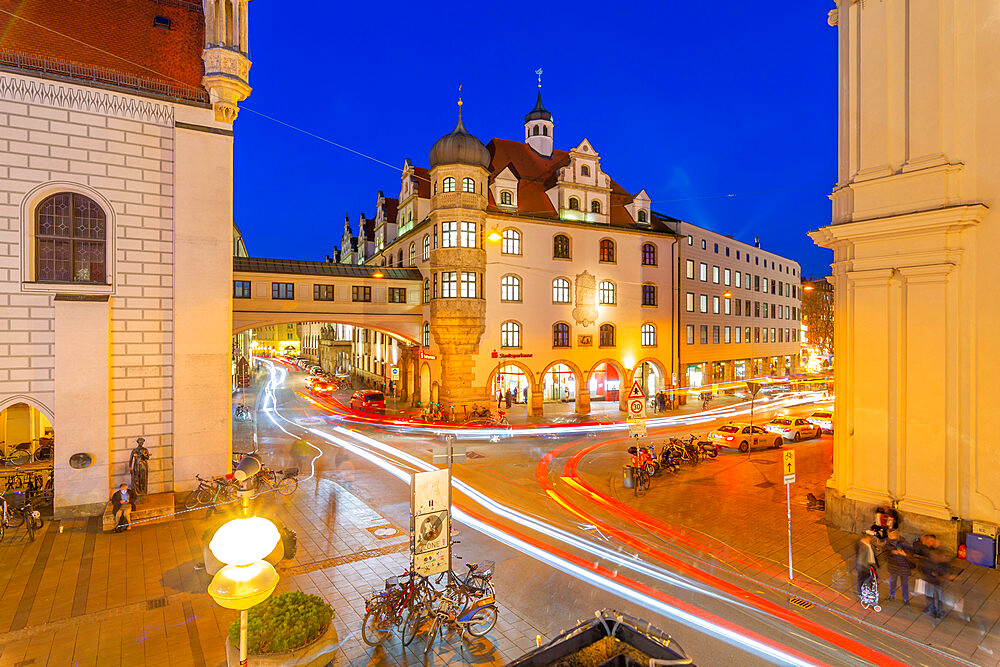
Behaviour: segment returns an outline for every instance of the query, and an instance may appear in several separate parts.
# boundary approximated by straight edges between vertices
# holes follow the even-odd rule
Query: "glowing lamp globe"
[[[273,523],[261,517],[251,517],[231,520],[219,528],[209,545],[210,552],[221,562],[230,565],[247,565],[263,559],[274,549],[280,539],[279,532]]]
[[[280,578],[272,565],[266,561],[260,560],[248,565],[228,565],[218,571],[208,588],[208,592],[217,604],[225,608],[237,610],[246,610],[264,601],[274,590]]]

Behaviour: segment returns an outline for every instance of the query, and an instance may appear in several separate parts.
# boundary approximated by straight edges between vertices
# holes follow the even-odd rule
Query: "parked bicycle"
[[[362,622],[362,638],[368,645],[375,646],[385,640],[394,627],[407,627],[402,625],[403,619],[411,620],[413,609],[421,605],[432,597],[434,591],[427,579],[408,570],[402,576],[385,579],[385,586],[383,590],[373,590],[365,602],[365,615]],[[409,642],[404,635],[404,645],[408,645],[413,637],[409,636]]]
[[[255,484],[254,491],[255,496],[272,490],[284,496],[289,496],[296,490],[298,482],[297,477],[299,472],[298,468],[292,468],[276,471],[266,467],[262,466],[254,481]]]
[[[30,450],[23,448],[19,445],[11,450],[7,449],[4,441],[0,441],[0,462],[5,466],[12,466],[17,467],[28,464],[31,459]],[[30,443],[21,443],[26,444],[30,445]]]
[[[235,480],[228,477],[215,477],[210,480],[197,475],[195,476],[199,481],[199,486],[188,494],[185,500],[185,508],[194,509],[200,506],[213,506],[217,504],[227,503],[235,501],[238,495],[238,489]]]
[[[236,406],[234,413],[234,417],[237,421],[244,422],[252,420],[252,412],[248,405],[241,404]]]
[[[8,527],[15,528],[25,525],[30,540],[33,541],[35,537],[35,532],[43,527],[44,523],[39,512],[33,508],[30,500],[27,501],[7,512],[8,520]]]

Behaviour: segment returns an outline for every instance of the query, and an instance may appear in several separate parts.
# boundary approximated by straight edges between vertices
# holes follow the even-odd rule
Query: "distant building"
[[[833,365],[834,343],[834,303],[833,284],[825,278],[819,279],[807,279],[802,281],[802,316],[801,320],[802,334],[803,366],[807,371],[816,372],[829,369]]]

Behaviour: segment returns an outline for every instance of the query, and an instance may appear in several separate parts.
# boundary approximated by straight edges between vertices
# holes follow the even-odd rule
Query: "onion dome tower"
[[[485,390],[475,385],[475,358],[485,326],[484,282],[486,257],[483,245],[486,221],[487,189],[491,156],[483,144],[466,130],[463,124],[459,99],[459,118],[454,130],[437,141],[430,150],[431,205],[430,218],[436,241],[430,257],[431,279],[434,285],[430,310],[430,327],[441,356],[441,385],[439,401],[443,410],[449,412],[485,400]]]

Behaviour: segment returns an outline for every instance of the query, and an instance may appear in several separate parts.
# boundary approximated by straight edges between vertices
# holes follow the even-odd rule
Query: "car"
[[[820,410],[815,412],[814,412],[807,418],[809,422],[819,427],[822,433],[833,433],[834,428],[833,419],[833,412],[830,410]]]
[[[768,446],[779,447],[783,444],[783,438],[770,433],[760,426],[747,424],[728,423],[708,433],[706,437],[708,441],[721,447],[736,448],[741,452],[748,452],[751,447],[764,447]]]
[[[311,391],[315,394],[320,395],[328,395],[333,393],[336,389],[336,385],[322,379],[318,379],[310,384]]]
[[[782,436],[785,440],[789,440],[797,442],[803,439],[818,437],[822,429],[805,418],[799,417],[777,416],[764,426],[765,430]]]
[[[359,390],[354,393],[350,400],[350,407],[356,410],[374,412],[385,412],[385,397],[383,392],[374,390]]]

